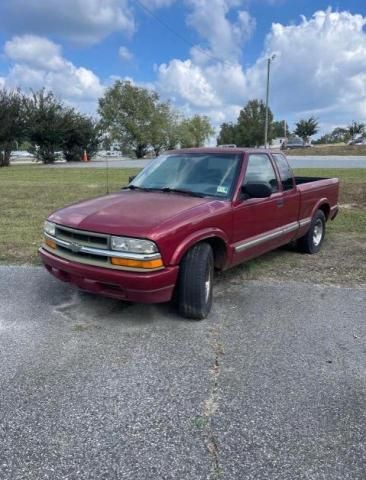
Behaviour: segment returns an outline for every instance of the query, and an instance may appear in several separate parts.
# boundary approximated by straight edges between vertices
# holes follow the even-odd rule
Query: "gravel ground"
[[[366,382],[365,373],[366,339],[365,312],[366,290],[288,283],[251,282],[238,285],[233,278],[216,281],[216,301],[210,318],[199,323],[178,318],[171,306],[130,305],[75,292],[72,288],[55,280],[40,268],[0,267],[0,289],[2,293],[0,308],[0,476],[2,480],[94,479],[265,480],[364,480],[366,476]]]

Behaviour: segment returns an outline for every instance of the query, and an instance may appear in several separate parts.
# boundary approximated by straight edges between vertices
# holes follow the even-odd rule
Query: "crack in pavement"
[[[221,358],[224,354],[224,349],[220,339],[220,329],[217,326],[210,331],[210,337],[209,342],[214,354],[214,361],[210,370],[213,381],[211,389],[208,398],[204,401],[203,408],[203,416],[206,421],[204,430],[207,444],[207,448],[212,460],[212,470],[211,479],[215,480],[220,478],[223,472],[220,466],[219,447],[217,439],[212,426],[212,420],[218,408],[219,394],[219,379],[221,371]]]

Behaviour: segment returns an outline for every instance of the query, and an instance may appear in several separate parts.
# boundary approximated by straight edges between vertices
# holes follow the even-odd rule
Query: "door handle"
[[[276,202],[276,204],[278,208],[282,208],[284,205],[284,200],[282,199],[278,199]]]

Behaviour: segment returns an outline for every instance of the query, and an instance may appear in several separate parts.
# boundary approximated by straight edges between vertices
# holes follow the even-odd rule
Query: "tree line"
[[[219,134],[217,138],[217,145],[228,144],[234,144],[241,147],[258,147],[264,145],[265,113],[265,105],[263,101],[255,99],[249,101],[240,112],[236,122],[234,123],[222,123]],[[269,142],[276,138],[287,138],[290,142],[295,137],[301,138],[305,144],[308,144],[312,136],[319,132],[319,123],[317,119],[312,116],[306,119],[302,119],[297,122],[293,131],[290,131],[286,120],[275,121],[271,110],[269,108],[268,117],[269,121],[268,138]],[[347,143],[356,137],[362,137],[366,139],[366,124],[354,120],[348,127],[336,127],[330,133],[326,133],[318,139],[313,141],[314,144],[322,144]]]
[[[241,147],[258,147],[264,145],[264,139],[266,108],[264,102],[260,100],[254,99],[248,102],[240,112],[238,117],[236,123],[222,123],[219,135],[217,138],[217,145],[228,144],[234,144]],[[301,138],[307,143],[310,137],[318,132],[318,123],[316,119],[312,117],[308,119],[297,122],[293,132],[290,131],[286,120],[279,120],[275,121],[270,107],[268,110],[268,139],[269,143],[274,139],[280,137],[290,137],[295,135]]]
[[[109,146],[116,141],[125,154],[135,154],[137,158],[141,158],[151,150],[157,155],[163,150],[179,147],[200,147],[214,133],[208,117],[200,115],[187,118],[172,108],[169,102],[162,102],[156,92],[145,88],[136,86],[128,81],[116,81],[98,101],[98,121],[92,117],[79,112],[56,97],[54,93],[43,89],[27,95],[20,90],[0,89],[0,167],[9,165],[12,151],[18,148],[19,144],[26,142],[28,151],[44,163],[52,163],[62,154],[66,161],[81,161],[85,150],[89,158],[93,157],[101,146]]]

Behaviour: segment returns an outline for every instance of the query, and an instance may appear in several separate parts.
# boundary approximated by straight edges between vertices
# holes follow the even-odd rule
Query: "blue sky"
[[[44,87],[52,89],[67,102],[93,115],[96,111],[97,99],[116,78],[127,78],[137,84],[156,89],[164,99],[168,99],[186,114],[200,113],[208,115],[216,127],[224,121],[234,121],[241,107],[251,98],[264,98],[266,57],[276,53],[272,73],[271,106],[276,118],[285,119],[292,125],[300,118],[313,115],[320,119],[322,132],[355,119],[366,121],[366,5],[364,0],[203,0],[47,0],[2,0],[0,6],[0,86],[21,87],[26,90]],[[166,24],[176,35],[162,24]]]

